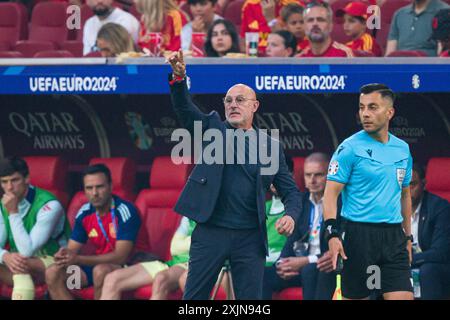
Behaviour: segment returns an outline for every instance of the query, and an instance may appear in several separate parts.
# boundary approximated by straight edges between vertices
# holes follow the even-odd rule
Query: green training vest
[[[171,266],[182,263],[185,263],[189,261],[189,251],[172,257],[173,258],[166,263],[170,266]],[[196,222],[192,220],[189,219],[189,227],[187,232],[187,236],[191,236],[194,229],[196,225]]]
[[[284,235],[280,235],[277,231],[275,225],[278,219],[279,219],[286,213],[284,211],[278,214],[273,215],[269,214],[272,204],[272,200],[267,200],[265,206],[266,204],[266,218],[267,216],[266,224],[269,252],[274,253],[280,255],[284,246],[287,241],[287,237]],[[274,263],[270,261],[266,261],[266,267],[270,267]]]
[[[53,200],[57,200],[53,194],[45,190],[35,187],[34,186],[35,195],[30,208],[27,213],[22,219],[25,230],[30,233],[37,220],[37,215],[39,211],[44,205]],[[68,238],[68,232],[70,232],[70,227],[65,219],[64,231],[62,233],[57,239],[50,238],[46,244],[41,247],[42,248],[35,253],[35,256],[44,256],[48,255],[53,256],[59,249],[58,240],[62,237]],[[9,221],[9,214],[5,207],[0,203],[2,214],[6,229],[8,242],[10,248],[9,252],[18,252],[13,236]]]

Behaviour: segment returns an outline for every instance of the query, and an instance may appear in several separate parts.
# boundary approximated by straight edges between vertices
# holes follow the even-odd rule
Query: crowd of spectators
[[[116,56],[124,52],[138,52],[140,56],[164,56],[182,48],[186,56],[201,57],[242,57],[248,55],[248,33],[257,33],[257,57],[324,57],[437,56],[448,56],[449,6],[445,0],[425,0],[397,1],[407,5],[391,10],[395,1],[376,0],[172,0],[12,0],[25,4],[31,11],[44,2],[66,2],[84,7],[90,17],[84,21],[81,29],[84,55]],[[98,38],[101,27],[111,23],[121,25],[127,30],[134,43],[134,47],[113,44],[115,48],[125,51],[109,53],[101,48],[105,38]],[[127,40],[120,31],[115,39],[123,44]],[[14,51],[14,45],[8,50],[4,50],[5,45],[0,45],[0,51]],[[296,49],[291,53],[292,39],[296,40]]]

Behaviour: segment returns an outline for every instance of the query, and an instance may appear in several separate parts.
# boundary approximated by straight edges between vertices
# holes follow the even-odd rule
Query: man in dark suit
[[[422,299],[444,299],[450,296],[450,203],[444,199],[425,190],[425,174],[423,169],[419,164],[414,164],[411,183],[412,213],[413,254],[412,269],[419,269],[420,289]]]
[[[301,194],[302,211],[293,233],[288,239],[276,264],[272,268],[267,268],[264,277],[264,285],[263,296],[267,299],[271,299],[272,293],[290,287],[302,286],[304,300],[328,300],[332,298],[336,283],[335,276],[332,272],[332,259],[328,252],[327,242],[324,238],[323,215],[323,205],[322,201],[324,192],[329,161],[329,156],[323,153],[314,153],[305,158],[304,169],[305,186],[309,191]]]
[[[260,299],[262,294],[262,284],[265,261],[267,253],[267,234],[265,220],[265,195],[271,184],[276,187],[286,208],[286,214],[278,220],[276,226],[279,233],[290,235],[294,229],[296,217],[300,214],[300,194],[293,179],[288,170],[280,143],[267,135],[253,125],[254,114],[260,106],[255,93],[249,86],[241,84],[234,85],[227,92],[224,102],[226,121],[222,121],[218,113],[214,111],[205,115],[191,100],[186,83],[186,69],[181,50],[167,57],[173,72],[170,76],[171,97],[174,110],[180,122],[191,134],[199,131],[213,135],[218,135],[226,142],[215,151],[226,156],[226,161],[209,163],[197,163],[190,176],[175,206],[175,211],[193,220],[198,223],[192,235],[190,251],[189,271],[183,299],[207,299],[213,287],[219,273],[226,260],[230,262],[236,299]],[[244,144],[236,146],[233,136],[229,139],[230,134],[246,134]],[[264,149],[271,150],[270,163],[264,161],[260,151]],[[245,162],[235,157],[245,150]],[[250,161],[255,154],[254,150],[258,150],[257,162]],[[202,151],[212,143],[202,141]],[[274,172],[266,170],[273,165],[279,169]]]

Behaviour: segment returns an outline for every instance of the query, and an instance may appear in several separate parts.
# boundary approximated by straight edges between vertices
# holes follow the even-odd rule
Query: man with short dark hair
[[[305,33],[309,40],[309,44],[297,57],[353,57],[353,53],[351,49],[343,44],[337,42],[332,39],[331,34],[333,27],[333,13],[331,8],[328,4],[323,2],[313,1],[307,5],[303,13]]]
[[[193,20],[185,25],[182,29],[181,34],[181,46],[184,51],[191,50],[192,39],[193,33],[202,33],[206,35],[214,20],[223,19],[220,15],[215,14],[214,8],[218,0],[188,0],[188,5],[189,4],[191,13],[193,17]]]
[[[138,20],[131,14],[117,7],[113,7],[113,0],[86,0],[86,4],[90,7],[94,14],[94,16],[90,17],[85,23],[83,29],[83,54],[85,55],[93,51],[96,51],[96,41],[98,32],[102,26],[108,23],[115,23],[121,25],[126,29],[133,39],[134,43],[138,41],[139,24]]]
[[[36,187],[29,183],[29,169],[26,162],[18,157],[11,157],[0,160],[0,181],[3,194],[0,205],[0,282],[13,286],[12,300],[33,300],[35,292],[35,282],[40,283],[44,282],[46,268],[54,262],[53,257],[60,247],[66,244],[68,236],[65,232],[65,216],[63,207],[54,195],[47,191]]]
[[[388,38],[386,51],[385,55],[387,56],[391,53],[398,50],[404,50],[423,51],[429,56],[437,56],[437,43],[431,38],[432,32],[432,21],[437,12],[441,9],[449,8],[448,4],[440,0],[413,0],[411,4],[396,11],[392,19],[390,32]]]
[[[410,268],[412,239],[411,230],[411,206],[410,185],[412,170],[412,159],[408,144],[389,133],[389,122],[394,115],[394,94],[390,88],[382,84],[369,84],[361,87],[359,101],[359,116],[363,129],[345,140],[335,151],[329,166],[324,198],[324,215],[329,247],[333,260],[334,269],[339,256],[343,259],[342,282],[343,297],[350,299],[366,299],[371,295],[371,291],[380,285],[384,299],[413,299]],[[342,191],[341,226],[337,222],[337,198]],[[372,275],[375,269],[377,281],[369,281],[368,277]]]
[[[81,207],[76,217],[75,224],[67,248],[61,248],[55,255],[55,263],[47,269],[46,280],[51,298],[55,300],[71,299],[73,298],[66,283],[68,277],[67,268],[74,265],[80,265],[81,287],[94,286],[96,299],[100,298],[104,279],[107,274],[122,267],[126,263],[133,248],[141,222],[136,209],[132,204],[112,194],[112,183],[110,170],[103,164],[97,164],[88,167],[83,174],[84,192],[89,201]],[[89,239],[96,249],[95,255],[83,255],[79,253],[82,247]]]
[[[448,201],[425,190],[425,172],[423,167],[416,163],[413,166],[413,171],[411,183],[412,213],[411,221],[412,225],[412,232],[414,240],[413,245],[413,253],[412,268],[419,270],[420,296],[417,291],[417,296],[423,299],[444,299],[450,297],[450,205]]]

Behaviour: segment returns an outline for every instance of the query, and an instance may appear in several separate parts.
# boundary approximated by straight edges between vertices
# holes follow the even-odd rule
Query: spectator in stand
[[[222,19],[214,21],[211,27],[208,31],[205,43],[205,51],[207,57],[223,57],[230,53],[236,53],[236,54],[240,52],[239,45],[239,37],[235,27],[230,21]]]
[[[66,271],[69,266],[78,265],[81,277],[80,281],[82,287],[94,286],[95,294],[95,299],[99,299],[102,289],[105,276],[112,271],[122,268],[127,262],[133,248],[141,222],[136,208],[130,203],[112,194],[112,180],[110,170],[103,164],[97,164],[88,167],[83,174],[84,192],[89,201],[81,207],[76,217],[74,227],[67,248],[61,248],[54,256],[55,262],[46,271],[46,281],[50,295],[53,300],[69,300],[74,298],[67,286],[67,278],[71,275]],[[95,255],[84,255],[79,252],[88,239],[95,246]]]
[[[295,55],[297,46],[297,41],[294,35],[288,31],[284,30],[280,30],[269,34],[268,40],[268,44],[266,48],[266,57],[292,57]]]
[[[373,36],[367,33],[367,27],[366,23],[368,18],[368,5],[362,2],[349,2],[344,8],[337,11],[336,14],[337,17],[344,17],[343,27],[345,34],[351,38],[351,41],[345,44],[353,50],[369,52],[378,57],[382,56],[382,51],[380,47]]]
[[[305,34],[304,25],[304,21],[303,17],[304,7],[296,3],[290,3],[282,8],[280,12],[280,16],[282,21],[283,29],[293,33],[297,40],[297,46],[296,50],[298,54],[301,52],[309,45],[309,41]]]
[[[305,32],[310,42],[309,46],[304,49],[297,57],[353,57],[353,53],[351,49],[343,44],[334,41],[331,37],[331,33],[333,26],[332,17],[333,19],[333,13],[330,7],[327,3],[314,1],[308,4],[304,12]]]
[[[412,269],[419,269],[419,273],[421,298],[426,300],[431,299],[447,299],[450,295],[450,205],[448,201],[425,190],[425,170],[419,165],[414,163],[411,184],[410,183],[411,192],[412,206],[411,227],[413,238],[413,252]]]
[[[141,48],[145,48],[149,49],[151,46],[151,33],[161,33],[162,37],[162,41],[160,49],[162,52],[167,51],[178,51],[181,47],[181,31],[183,26],[187,23],[187,19],[183,13],[179,9],[176,3],[172,0],[136,0],[136,8],[142,15],[140,25],[139,39],[138,44]]]
[[[96,51],[96,41],[98,32],[103,25],[110,22],[122,25],[129,33],[135,42],[137,41],[139,28],[139,22],[135,17],[119,8],[112,6],[113,0],[86,0],[87,5],[91,8],[95,15],[87,20],[84,26],[83,33],[83,56],[93,51]]]
[[[135,52],[135,46],[133,40],[130,35],[125,28],[118,24],[114,23],[106,23],[99,31],[97,37],[96,45],[98,49],[101,53],[102,57],[115,57],[124,52]]]
[[[438,55],[441,57],[450,57],[450,9],[441,9],[438,13],[433,20],[432,26],[433,30],[432,38],[438,42]]]
[[[215,6],[215,12],[218,13],[222,13],[230,1],[231,0],[218,0]]]
[[[244,4],[242,8],[241,38],[245,39],[245,33],[250,32],[259,32],[259,41],[258,50],[261,55],[264,55],[268,37],[272,27],[277,23],[277,18],[282,7],[290,3],[297,3],[303,6],[303,2],[299,0],[247,0]]]
[[[388,38],[387,46],[385,55],[387,56],[394,51],[402,50],[423,51],[429,56],[437,56],[437,42],[431,39],[432,33],[432,21],[434,17],[440,9],[449,8],[448,5],[440,0],[414,0],[412,4],[404,7],[396,11],[392,20],[390,32]]]
[[[214,7],[217,1],[217,0],[187,0],[194,20],[186,24],[183,28],[181,34],[181,46],[184,52],[191,49],[192,34],[195,33],[205,33],[205,35],[214,21],[220,19],[224,19],[220,16],[214,13]]]

